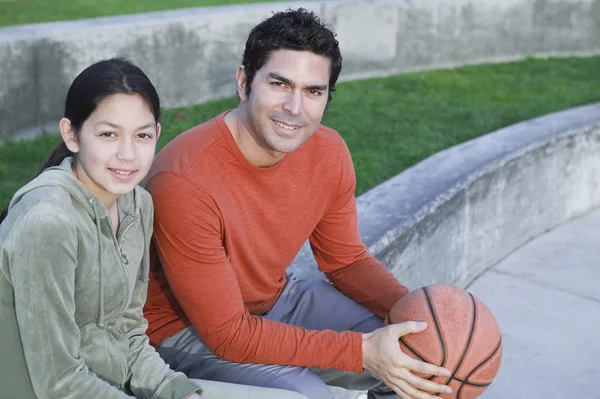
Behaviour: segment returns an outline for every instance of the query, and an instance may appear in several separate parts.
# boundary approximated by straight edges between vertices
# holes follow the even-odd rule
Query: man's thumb
[[[391,328],[394,335],[396,335],[399,337],[408,334],[421,332],[427,328],[427,323],[424,321],[407,321],[402,323],[392,324],[387,327]]]

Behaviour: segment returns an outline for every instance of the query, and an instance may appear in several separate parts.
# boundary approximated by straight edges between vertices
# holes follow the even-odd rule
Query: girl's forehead
[[[149,106],[140,95],[114,94],[103,99],[87,119],[85,124],[92,127],[98,127],[102,125],[107,125],[112,127],[129,128],[133,127],[137,128],[142,126],[151,125],[157,125],[154,116]]]

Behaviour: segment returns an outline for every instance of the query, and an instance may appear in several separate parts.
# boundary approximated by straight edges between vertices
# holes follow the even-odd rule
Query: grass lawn
[[[68,20],[126,14],[176,9],[181,8],[196,7],[265,2],[266,0],[149,0],[135,2],[118,0],[105,0],[99,1],[91,0],[0,0],[0,26],[4,26],[31,23]],[[271,1],[282,1],[280,0],[267,0]]]
[[[548,113],[600,100],[600,57],[540,60],[532,59],[519,62],[472,66],[455,69],[401,75],[343,83],[339,85],[323,123],[338,130],[347,142],[353,157],[358,180],[357,195],[380,183],[429,156],[446,148],[508,125]],[[36,171],[59,138],[55,135],[41,137],[29,142],[7,143],[0,148],[0,204],[7,203],[15,191],[33,177]],[[160,147],[184,130],[209,119],[226,109],[236,107],[235,97],[198,106],[165,111]]]

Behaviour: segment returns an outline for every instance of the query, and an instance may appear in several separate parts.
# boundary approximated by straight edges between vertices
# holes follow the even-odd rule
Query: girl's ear
[[[78,140],[77,136],[75,132],[72,128],[70,120],[66,118],[62,118],[59,123],[59,128],[61,136],[67,147],[71,152],[76,153],[79,151],[79,147]]]

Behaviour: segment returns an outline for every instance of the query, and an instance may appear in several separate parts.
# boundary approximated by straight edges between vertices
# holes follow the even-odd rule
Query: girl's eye
[[[103,134],[102,132],[100,136],[105,137],[116,137],[116,134],[113,132],[104,132]]]
[[[143,139],[151,139],[154,137],[150,134],[146,133],[142,133],[137,136]]]

